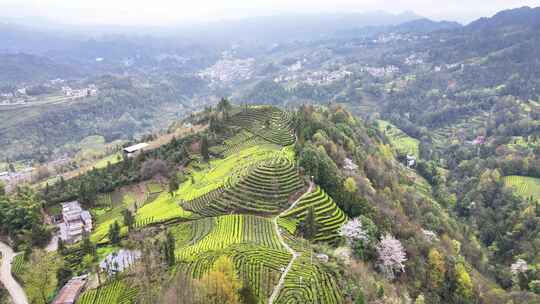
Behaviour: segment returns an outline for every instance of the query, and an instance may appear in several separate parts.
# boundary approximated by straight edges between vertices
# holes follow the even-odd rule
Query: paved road
[[[282,244],[291,255],[292,253],[292,257],[289,263],[283,272],[278,283],[275,287],[268,301],[268,304],[272,304],[277,298],[281,290],[284,285],[284,281],[286,276],[292,267],[294,262],[300,255],[300,254],[290,247],[284,240],[281,234],[279,226],[277,222],[278,218],[290,210],[292,210],[297,204],[306,194],[310,193],[313,189],[314,184],[311,181],[309,187],[306,192],[295,201],[289,208],[285,210],[273,219],[275,229],[279,239]]]
[[[12,248],[6,244],[0,241],[0,251],[2,255],[2,263],[0,267],[0,280],[10,295],[14,304],[29,304],[25,293],[23,289],[19,284],[13,277],[11,271],[11,263],[13,259],[17,254],[13,252]]]

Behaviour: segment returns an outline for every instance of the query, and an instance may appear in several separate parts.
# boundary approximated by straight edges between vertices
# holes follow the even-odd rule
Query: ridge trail
[[[284,284],[285,277],[292,267],[294,262],[301,254],[294,250],[286,243],[281,235],[279,226],[277,222],[278,218],[290,210],[294,208],[301,199],[307,194],[311,193],[313,189],[314,183],[310,182],[309,186],[305,193],[300,196],[289,208],[283,211],[273,219],[274,226],[280,242],[292,256],[291,260],[287,266],[282,274],[278,283],[275,287],[268,301],[268,304],[272,304],[277,298]]]

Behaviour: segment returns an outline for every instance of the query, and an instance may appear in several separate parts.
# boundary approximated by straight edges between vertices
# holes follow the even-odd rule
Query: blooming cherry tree
[[[426,240],[430,242],[437,241],[438,239],[437,234],[434,232],[430,230],[422,229],[422,232]]]
[[[518,259],[516,262],[511,265],[511,272],[513,275],[517,275],[521,273],[525,273],[528,269],[528,265],[526,261],[522,259]]]
[[[395,271],[404,271],[405,266],[403,263],[407,260],[405,251],[400,241],[395,238],[389,234],[384,235],[376,248],[380,264],[379,265],[382,271],[387,277],[389,280],[394,278]]]
[[[368,236],[367,231],[363,229],[361,221],[359,217],[352,219],[345,223],[340,229],[340,235],[345,237],[350,245],[355,242],[360,240],[363,241],[368,241]]]
[[[521,259],[517,259],[515,263],[511,264],[510,271],[511,269],[513,286],[516,290],[520,290],[520,279],[524,274],[526,277],[526,273],[528,270],[528,265],[526,261],[520,258]]]

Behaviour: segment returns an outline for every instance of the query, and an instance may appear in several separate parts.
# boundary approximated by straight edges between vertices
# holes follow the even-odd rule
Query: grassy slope
[[[156,221],[160,221],[180,217],[187,217],[192,216],[190,212],[183,210],[175,197],[171,197],[169,193],[163,191],[156,199],[138,209],[135,217],[136,221],[140,221],[146,219],[152,218]]]
[[[419,156],[419,140],[409,136],[395,126],[388,122],[383,120],[378,120],[380,130],[387,136],[392,144],[398,152],[405,154],[411,154],[417,157]]]
[[[505,184],[509,187],[513,187],[516,191],[517,194],[525,198],[534,197],[532,198],[536,200],[540,200],[540,179],[538,178],[523,176],[506,176],[504,179]]]

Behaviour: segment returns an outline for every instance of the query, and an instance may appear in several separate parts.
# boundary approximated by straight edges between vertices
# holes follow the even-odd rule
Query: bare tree
[[[160,286],[162,286],[164,275],[166,273],[166,269],[163,264],[159,250],[160,247],[158,241],[151,238],[152,231],[146,231],[148,232],[133,233],[132,240],[136,243],[136,247],[141,253],[141,257],[131,270],[133,274],[134,285],[139,289],[139,303],[144,304],[154,304],[161,294]]]
[[[197,304],[202,303],[197,284],[189,275],[179,270],[176,275],[170,284],[168,288],[163,294],[161,303],[166,304]]]

